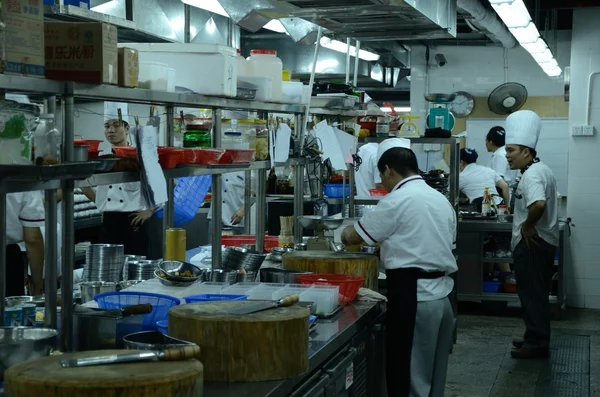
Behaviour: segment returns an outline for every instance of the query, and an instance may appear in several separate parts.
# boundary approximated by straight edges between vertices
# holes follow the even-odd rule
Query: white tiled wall
[[[571,243],[573,255],[573,268],[569,270],[567,283],[568,303],[572,306],[600,309],[600,237],[597,233],[600,229],[600,176],[597,172],[600,168],[600,139],[597,135],[593,137],[571,137],[569,147],[569,184],[567,212],[577,226],[572,229]],[[569,110],[570,126],[585,124],[585,114],[588,79],[591,72],[600,71],[600,46],[598,45],[600,8],[586,8],[574,10],[571,52],[571,92]],[[594,81],[591,99],[591,124],[595,125],[597,132],[600,127],[600,75]]]

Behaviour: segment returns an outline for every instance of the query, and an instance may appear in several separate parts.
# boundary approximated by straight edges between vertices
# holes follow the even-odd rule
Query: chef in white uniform
[[[146,221],[154,214],[154,209],[145,209],[142,204],[140,182],[126,183],[98,186],[94,192],[87,189],[83,191],[89,199],[95,202],[103,217],[99,240],[100,243],[111,244],[124,244],[125,254],[147,256],[150,260],[150,231]],[[112,146],[128,146],[129,126],[127,119],[127,103],[121,103],[105,102],[105,114],[104,133],[107,140]],[[117,108],[121,109],[123,122],[118,121]]]
[[[464,148],[460,152],[460,163],[459,186],[460,191],[467,196],[477,212],[481,212],[484,191],[486,187],[489,188],[491,194],[496,194],[494,187],[501,191],[502,197],[494,197],[496,204],[500,204],[503,199],[507,206],[510,198],[510,189],[508,185],[498,173],[487,167],[476,164],[478,154],[474,149]]]
[[[355,183],[357,196],[362,197],[370,197],[369,189],[383,188],[377,167],[377,153],[379,145],[378,143],[367,143],[359,148],[357,155],[361,158],[361,163],[358,170],[355,174]]]
[[[18,244],[22,242],[25,244],[27,257],[31,270],[31,276],[29,288],[32,295],[41,295],[43,291],[44,240],[40,228],[44,226],[45,214],[42,193],[39,191],[12,193],[6,196],[7,215],[5,228],[6,236],[6,274],[2,275],[6,279],[6,296],[24,296],[25,274],[25,262],[20,248]]]
[[[346,228],[342,235],[343,244],[380,244],[382,261],[386,271],[388,286],[388,309],[386,335],[386,372],[388,397],[440,397],[444,395],[446,373],[454,326],[454,317],[448,296],[452,291],[454,283],[450,275],[458,270],[453,251],[455,242],[457,222],[455,210],[443,195],[427,185],[420,175],[415,153],[409,149],[410,141],[393,137],[381,143],[378,153],[378,167],[383,185],[389,194],[380,200],[375,209],[362,217],[359,222]]]
[[[490,129],[486,137],[485,143],[487,151],[492,153],[492,156],[488,165],[488,167],[497,172],[508,184],[510,186],[514,183],[518,175],[518,170],[511,170],[506,159],[506,154],[505,143],[506,133],[504,128],[500,126],[495,126]]]
[[[513,251],[514,267],[518,293],[523,311],[524,322],[526,327],[523,339],[513,341],[515,348],[510,354],[515,358],[547,358],[549,353],[551,311],[548,297],[550,292],[552,278],[554,271],[554,259],[559,240],[558,206],[557,201],[557,184],[554,176],[549,167],[540,161],[535,150],[541,130],[541,121],[538,115],[532,111],[524,110],[511,114],[506,120],[506,145],[507,159],[511,169],[520,170],[522,176],[515,193],[515,205],[511,246]]]

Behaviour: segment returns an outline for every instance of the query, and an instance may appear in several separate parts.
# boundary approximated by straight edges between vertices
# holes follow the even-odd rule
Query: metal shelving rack
[[[75,128],[74,123],[74,108],[75,98],[102,101],[112,101],[165,106],[167,115],[167,144],[173,147],[174,135],[174,107],[200,107],[213,109],[214,147],[221,147],[221,109],[239,109],[294,114],[296,126],[303,126],[306,108],[302,106],[277,103],[269,103],[199,95],[162,92],[105,85],[91,85],[14,76],[0,75],[0,90],[43,96],[48,106],[46,113],[55,113],[56,96],[60,97],[63,120],[63,162],[73,161]],[[116,173],[98,174],[83,180],[59,180],[23,182],[0,177],[0,221],[5,226],[6,218],[6,193],[39,190],[45,190],[46,222],[45,278],[46,312],[48,326],[56,329],[57,321],[56,309],[57,305],[56,275],[57,263],[56,247],[57,189],[62,189],[64,205],[63,216],[62,288],[61,351],[70,351],[72,347],[73,265],[75,260],[74,239],[74,188],[138,181],[139,174],[128,172]],[[173,225],[174,207],[173,200],[174,178],[202,175],[213,175],[213,219],[221,219],[222,199],[220,174],[229,172],[258,170],[258,182],[256,214],[258,231],[265,230],[266,198],[266,170],[270,168],[270,162],[260,161],[247,166],[214,168],[189,166],[165,170],[169,200],[165,205],[163,222],[165,229]],[[213,267],[221,267],[221,222],[213,222]],[[6,267],[6,233],[1,233],[0,238],[0,275],[4,275]],[[5,276],[0,283],[0,319],[4,316]],[[291,159],[290,164],[298,163],[297,172],[303,177],[304,161]],[[257,233],[257,249],[262,250],[264,246],[264,233]],[[305,133],[303,127],[299,133]]]

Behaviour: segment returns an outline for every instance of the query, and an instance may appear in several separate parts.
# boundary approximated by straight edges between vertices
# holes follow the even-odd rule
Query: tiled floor
[[[458,339],[450,359],[446,388],[446,397],[577,397],[600,396],[600,311],[570,310],[564,312],[561,320],[553,322],[553,342],[550,360],[515,360],[510,357],[512,337],[522,336],[524,327],[520,315],[520,310],[511,308],[495,313],[486,312],[477,304],[461,304],[459,308],[458,329]]]

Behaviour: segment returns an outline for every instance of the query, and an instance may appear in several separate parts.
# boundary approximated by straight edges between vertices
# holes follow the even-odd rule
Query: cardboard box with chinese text
[[[1,67],[2,71],[6,74],[45,78],[44,45],[44,16],[42,0],[2,0],[0,10],[1,18],[5,22],[4,57]]]
[[[92,83],[118,84],[117,30],[115,26],[103,23],[79,23],[45,22],[45,43],[46,77],[50,79]]]
[[[138,86],[139,72],[139,54],[137,50],[132,48],[123,47],[118,49],[118,74],[119,86],[126,87],[130,87],[134,88]]]

